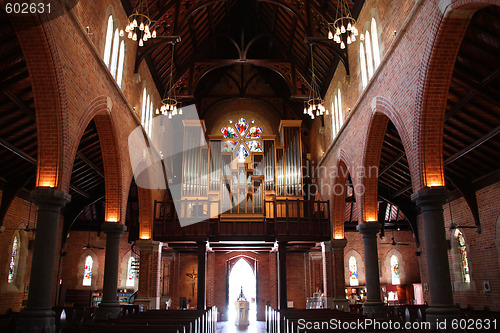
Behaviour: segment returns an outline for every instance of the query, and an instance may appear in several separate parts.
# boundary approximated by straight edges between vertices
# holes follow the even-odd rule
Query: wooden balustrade
[[[236,238],[243,240],[303,240],[328,241],[331,235],[329,202],[297,199],[278,199],[264,201],[263,213],[235,214],[221,211],[221,204],[219,200],[201,199],[183,199],[178,202],[170,201],[156,201],[154,208],[154,218],[153,239],[161,241],[167,241],[187,239],[192,240],[228,240]],[[180,218],[184,224],[189,224],[183,228],[179,222]]]

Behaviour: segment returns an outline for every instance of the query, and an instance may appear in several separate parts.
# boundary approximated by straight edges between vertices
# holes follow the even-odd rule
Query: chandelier
[[[119,35],[124,36],[126,31],[128,38],[135,41],[139,40],[138,45],[142,47],[147,40],[152,38],[156,38],[157,36],[156,30],[151,26],[154,25],[154,21],[152,21],[148,15],[147,1],[140,1],[135,10],[128,18],[129,24],[126,26],[125,31],[121,30]]]
[[[347,44],[350,44],[355,41],[358,35],[358,31],[356,27],[355,28],[356,20],[352,16],[348,4],[346,0],[338,0],[338,5],[336,19],[333,23],[328,23],[328,39],[333,40],[338,44],[340,44],[340,49],[345,49],[344,39],[346,39]]]
[[[303,113],[309,115],[313,119],[318,116],[322,116],[326,113],[328,116],[328,110],[324,107],[323,102],[324,102],[320,95],[319,90],[319,85],[317,84],[314,67],[313,44],[310,45],[311,53],[311,77],[310,92],[308,100],[304,102],[304,109]]]
[[[175,94],[175,90],[173,86],[173,73],[174,55],[175,45],[176,41],[171,41],[171,55],[170,66],[169,81],[165,91],[164,97],[161,102],[161,108],[156,110],[156,114],[168,115],[169,120],[170,119],[177,114],[182,115],[181,102],[177,100]]]

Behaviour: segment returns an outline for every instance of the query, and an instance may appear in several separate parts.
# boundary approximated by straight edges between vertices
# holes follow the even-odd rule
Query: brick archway
[[[68,127],[66,90],[57,48],[54,44],[55,36],[50,24],[42,24],[36,15],[9,17],[14,28],[23,54],[30,77],[33,92],[36,117],[38,151],[37,156],[37,170],[36,185],[52,187],[68,192],[69,182],[73,159],[69,158],[65,149],[69,137],[65,134]]]
[[[428,65],[424,80],[420,115],[416,126],[415,137],[419,154],[419,177],[417,187],[413,186],[415,191],[428,187],[445,185],[443,154],[443,141],[444,121],[448,91],[457,55],[471,18],[476,10],[492,4],[498,4],[498,1],[470,1],[462,0],[457,2],[443,1],[440,7],[443,12],[443,17],[435,29],[435,37],[430,47]]]
[[[363,221],[376,221],[378,214],[378,179],[381,153],[384,139],[389,121],[393,123],[402,141],[409,163],[412,182],[415,186],[415,181],[414,177],[416,165],[414,154],[408,152],[412,152],[412,146],[405,126],[403,121],[391,102],[387,99],[381,96],[377,96],[372,101],[372,115],[369,122],[367,134],[365,140],[365,147],[362,158],[363,176],[361,180],[365,190],[362,199],[362,205],[361,209]]]
[[[331,198],[331,209],[330,209],[332,229],[332,238],[337,239],[344,238],[344,227],[345,201],[347,185],[346,186],[351,170],[349,167],[349,161],[341,153],[336,164],[336,174],[333,183]]]

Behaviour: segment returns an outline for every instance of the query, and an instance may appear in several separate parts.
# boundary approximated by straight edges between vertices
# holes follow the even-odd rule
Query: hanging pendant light
[[[164,94],[164,97],[161,102],[163,104],[160,108],[160,112],[164,115],[168,115],[169,120],[170,119],[177,114],[182,115],[182,109],[180,101],[177,100],[175,94],[175,89],[173,85],[173,72],[175,44],[177,42],[175,41],[170,42],[171,46],[171,57],[170,64],[169,81]]]
[[[313,47],[311,43],[310,47],[311,51],[311,73],[310,94],[308,100],[304,104],[304,114],[307,114],[313,119],[318,116],[323,115],[326,109],[323,105],[323,100],[320,96],[319,89],[316,79],[314,68],[314,60]]]
[[[147,40],[152,38],[156,38],[157,34],[153,26],[155,22],[149,17],[149,13],[147,1],[141,0],[135,8],[135,11],[129,17],[129,24],[125,27],[125,32],[128,32],[127,37],[135,41],[139,40],[138,44],[142,47]],[[122,34],[123,30],[120,32],[120,36],[124,36],[125,33]],[[153,31],[151,34],[151,30]]]
[[[335,21],[332,23],[328,23],[328,31],[329,29],[328,38],[333,39],[337,44],[340,44],[340,49],[345,49],[345,43],[350,44],[356,40],[355,36],[358,36],[358,31],[356,27],[355,28],[356,20],[352,16],[347,0],[338,0],[337,13]],[[330,38],[330,34],[333,30],[335,31],[335,35],[331,38]],[[363,35],[361,35],[359,40],[364,40]]]

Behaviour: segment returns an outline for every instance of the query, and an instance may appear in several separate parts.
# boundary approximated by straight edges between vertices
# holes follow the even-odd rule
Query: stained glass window
[[[223,141],[222,144],[222,151],[225,152],[233,152],[238,144],[239,141]]]
[[[353,256],[352,255],[349,259],[349,273],[350,277],[349,282],[350,280],[350,286],[357,286],[359,285],[358,278],[358,272],[356,258]]]
[[[221,148],[222,152],[234,152],[234,158],[237,158],[238,162],[243,163],[250,155],[250,153],[258,153],[263,152],[263,146],[261,136],[263,130],[261,127],[253,126],[249,129],[249,125],[244,117],[239,119],[234,126],[225,126],[220,129],[224,139],[221,143]],[[233,124],[232,119],[228,123]],[[245,139],[254,139],[252,140],[245,141]],[[252,119],[252,125],[254,122]]]
[[[397,255],[392,255],[390,261],[391,271],[392,279],[392,283],[393,285],[400,284],[400,273],[398,259],[396,256]]]
[[[12,246],[12,249],[10,262],[9,267],[8,282],[11,283],[14,281],[17,266],[18,246],[18,238],[19,237],[15,236]]]
[[[263,130],[262,129],[261,127],[251,127],[249,131],[247,133],[246,138],[260,138],[261,135]]]
[[[238,136],[235,130],[231,127],[223,127],[221,130],[222,133],[224,138],[231,139],[238,138]]]
[[[240,136],[243,136],[245,132],[248,128],[249,125],[248,124],[244,118],[240,118],[236,124],[235,127],[237,130]]]
[[[468,283],[470,283],[470,275],[468,261],[466,244],[462,232],[458,231],[457,239],[458,243],[458,248],[460,256],[461,268],[463,282]]]
[[[260,141],[253,140],[251,141],[246,141],[246,143],[248,147],[251,152],[263,152],[263,150],[262,145]]]
[[[127,268],[127,277],[126,286],[129,287],[133,287],[135,282],[136,276],[136,271],[134,265],[135,259],[134,257],[130,257],[128,261]]]
[[[237,157],[239,162],[242,163],[244,162],[249,155],[249,153],[245,146],[244,147],[243,143],[239,145],[237,149],[236,154]]]
[[[83,286],[91,286],[92,278],[92,272],[93,260],[91,256],[90,255],[86,257],[85,262],[84,274],[83,281]]]

